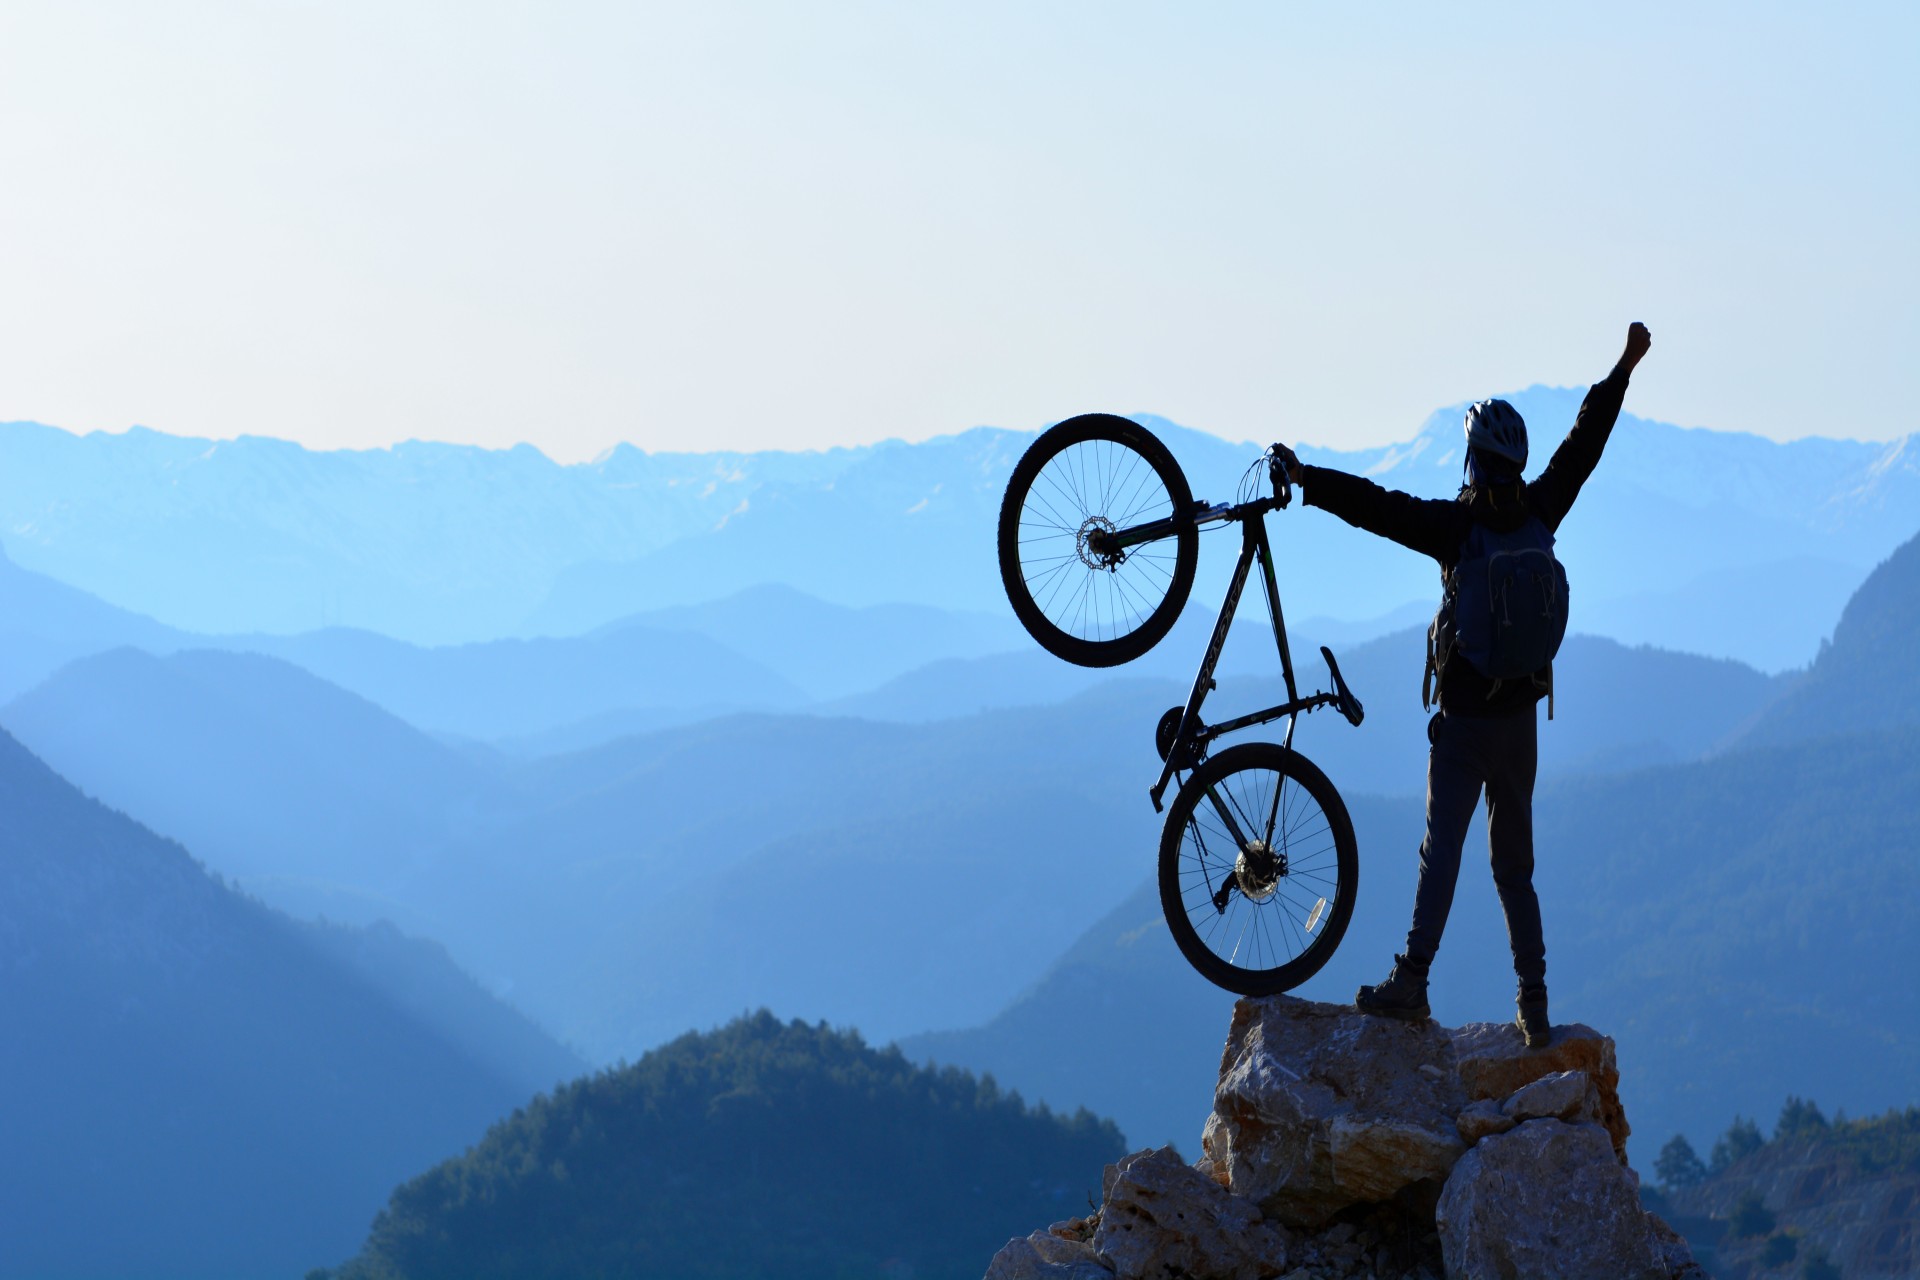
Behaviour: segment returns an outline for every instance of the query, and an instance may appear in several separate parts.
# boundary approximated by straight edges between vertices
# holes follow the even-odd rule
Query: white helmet
[[[1512,462],[1516,470],[1524,469],[1528,454],[1527,430],[1522,416],[1505,400],[1487,399],[1470,404],[1465,415],[1465,435],[1469,448],[1482,450]]]

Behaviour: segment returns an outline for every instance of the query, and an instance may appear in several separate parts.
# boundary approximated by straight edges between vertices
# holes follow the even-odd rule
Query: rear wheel
[[[1085,667],[1113,666],[1141,656],[1167,634],[1188,599],[1197,559],[1198,527],[1188,520],[1157,540],[1122,548],[1104,540],[1121,531],[1186,513],[1192,506],[1190,490],[1170,451],[1144,427],[1115,415],[1091,414],[1068,419],[1042,433],[1016,465],[1003,500],[998,526],[998,556],[1003,583],[1016,616],[1040,645],[1055,655]]]
[[[1349,815],[1329,779],[1311,762],[1279,744],[1258,742],[1233,746],[1201,764],[1181,788],[1168,811],[1159,857],[1159,886],[1164,915],[1179,949],[1201,974],[1222,988],[1244,995],[1268,995],[1296,988],[1321,969],[1337,947],[1350,921],[1357,890],[1357,848]]]

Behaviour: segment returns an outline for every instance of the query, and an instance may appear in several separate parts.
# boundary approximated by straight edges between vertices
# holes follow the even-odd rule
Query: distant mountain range
[[[15,561],[182,629],[199,633],[297,632],[346,625],[427,644],[588,632],[631,614],[709,601],[772,582],[842,605],[911,604],[1003,615],[990,541],[1001,489],[1029,434],[982,428],[926,441],[807,453],[649,455],[625,446],[590,464],[558,466],[527,446],[503,451],[415,443],[377,451],[314,452],[262,437],[215,443],[139,431],[79,436],[21,422],[0,427],[0,539]],[[1769,670],[1806,662],[1823,635],[1804,620],[1829,616],[1868,569],[1914,530],[1920,505],[1920,444],[1808,440],[1782,445],[1742,435],[1675,428],[1628,416],[1564,534],[1579,627],[1619,638],[1741,658]],[[1436,593],[1432,566],[1312,512],[1277,517],[1285,589],[1296,613],[1371,618]],[[1438,411],[1410,441],[1384,449],[1305,454],[1429,496],[1449,494],[1458,480],[1458,408]],[[1146,418],[1171,444],[1200,494],[1224,498],[1256,449]],[[1570,422],[1579,392],[1534,387],[1510,396],[1530,418],[1541,459]],[[1203,600],[1231,557],[1222,546],[1202,573]]]
[[[1147,667],[1165,675],[1095,679],[1046,657],[950,659],[837,705],[843,714],[744,714],[619,738],[567,754],[528,758],[452,747],[293,665],[258,654],[189,650],[161,658],[126,649],[80,660],[0,711],[0,719],[84,788],[190,844],[223,871],[289,912],[363,922],[386,918],[445,943],[458,961],[603,1062],[764,1001],[853,1024],[880,1038],[989,1019],[1129,891],[1150,866],[1159,825],[1144,796],[1157,767],[1150,728],[1186,690],[1177,677],[1203,642],[1186,624]],[[1727,740],[1790,684],[1735,664],[1573,637],[1562,666],[1561,717],[1543,732],[1543,771],[1549,778],[1698,758]],[[1302,725],[1298,743],[1352,795],[1418,793],[1424,778],[1419,632],[1401,632],[1345,651],[1344,670],[1371,710],[1360,729],[1317,715]],[[1279,697],[1273,665],[1248,627],[1210,708],[1217,717]],[[1301,644],[1303,683],[1325,684],[1325,672]]]
[[[121,648],[157,655],[208,649],[278,656],[353,692],[428,732],[507,744],[523,754],[590,745],[630,732],[665,727],[736,711],[794,709],[864,692],[929,662],[1006,651],[1025,639],[1012,618],[902,605],[855,608],[833,605],[784,587],[763,585],[714,602],[627,616],[586,635],[426,647],[344,627],[281,637],[259,633],[203,636],[167,626],[0,557],[0,702],[27,692],[68,664]]]
[[[539,1090],[581,1071],[580,1061],[458,972],[440,948],[393,932],[298,924],[227,888],[174,844],[80,794],[7,735],[0,740],[0,1020],[7,1030],[0,1060],[1,1199],[8,1224],[1,1267],[8,1275],[187,1277],[298,1274],[315,1260],[350,1252],[394,1181],[462,1149],[479,1131]]]
[[[1920,701],[1920,664],[1914,660],[1916,638],[1920,636],[1920,541],[1919,537],[1901,546],[1870,576],[1848,604],[1834,631],[1831,645],[1824,648],[1811,669],[1748,733],[1749,741],[1773,744],[1834,733],[1909,724]]]

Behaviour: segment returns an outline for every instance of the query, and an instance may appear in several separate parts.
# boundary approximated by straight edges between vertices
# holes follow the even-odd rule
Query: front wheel
[[[1115,666],[1141,656],[1166,635],[1187,601],[1197,562],[1198,528],[1189,517],[1192,505],[1189,487],[1170,451],[1144,427],[1115,415],[1086,414],[1062,422],[1040,434],[1015,466],[1001,508],[997,530],[999,567],[1012,609],[1031,635],[1049,652],[1081,666]],[[1148,540],[1125,545],[1122,534],[1156,524],[1161,534]]]
[[[1181,788],[1169,809],[1159,851],[1159,886],[1164,915],[1180,951],[1205,978],[1228,990],[1251,997],[1294,989],[1320,970],[1336,949],[1350,921],[1357,890],[1358,858],[1351,820],[1334,786],[1311,761],[1276,743],[1254,742],[1231,747],[1201,764]]]

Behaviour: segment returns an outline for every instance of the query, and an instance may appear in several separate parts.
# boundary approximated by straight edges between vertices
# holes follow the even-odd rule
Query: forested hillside
[[[1792,1275],[1804,1280],[1838,1280],[1912,1276],[1920,1266],[1920,1234],[1913,1229],[1920,1200],[1920,1107],[1849,1119],[1837,1111],[1830,1120],[1812,1100],[1788,1097],[1768,1138],[1753,1120],[1737,1117],[1703,1157],[1683,1136],[1668,1141],[1653,1167],[1661,1186],[1646,1189],[1654,1207],[1688,1235],[1697,1256],[1717,1280],[1755,1280],[1768,1275]]]
[[[178,847],[81,795],[3,733],[0,740],[0,1019],[7,1031],[0,1063],[0,1130],[6,1134],[0,1192],[9,1228],[0,1265],[7,1275],[153,1278],[295,1274],[316,1257],[347,1250],[397,1178],[461,1148],[484,1126],[535,1090],[578,1071],[579,1061],[454,971],[440,951],[395,937],[301,926],[224,887]]]
[[[606,1280],[727,1280],[747,1276],[826,1280],[849,1276],[910,1275],[930,1280],[975,1280],[993,1250],[1032,1223],[1070,1216],[1098,1197],[1102,1166],[1123,1154],[1119,1132],[1086,1112],[1066,1117],[1028,1109],[1018,1098],[966,1073],[915,1068],[897,1050],[871,1050],[854,1033],[778,1019],[763,1011],[707,1034],[682,1036],[630,1065],[596,1074],[536,1099],[494,1128],[465,1155],[435,1167],[397,1189],[358,1257],[331,1273],[332,1280],[561,1280],[591,1275]]]

